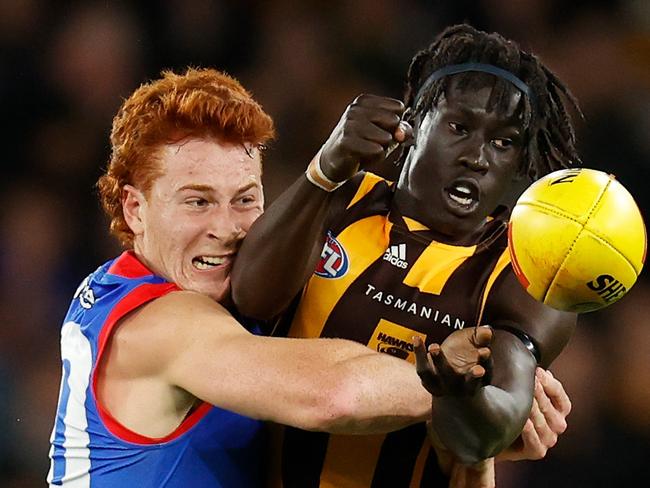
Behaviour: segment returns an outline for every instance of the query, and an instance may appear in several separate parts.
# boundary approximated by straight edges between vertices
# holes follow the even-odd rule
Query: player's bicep
[[[245,356],[255,356],[255,336],[249,332],[240,324],[222,307],[207,297],[190,295],[165,304],[169,309],[166,327],[168,329],[165,355],[169,358],[164,373],[168,383],[187,391],[201,400],[223,407],[232,402],[230,398],[237,382],[244,381],[253,366],[250,359]]]
[[[338,356],[324,353],[322,340],[310,339],[300,340],[259,336],[249,333],[224,309],[207,298],[195,297],[192,304],[171,304],[171,310],[177,313],[176,321],[185,320],[185,324],[174,323],[172,327],[179,327],[184,332],[177,335],[177,342],[173,345],[174,357],[165,373],[168,383],[183,389],[198,398],[211,404],[251,417],[283,423],[305,428],[312,428],[321,421],[319,415],[324,415],[333,382],[326,372]]]
[[[492,288],[488,297],[483,317],[483,323],[493,325],[496,329],[500,326],[516,328],[524,332],[525,336],[520,336],[520,340],[526,341],[527,335],[538,349],[540,366],[547,367],[556,358],[568,342],[576,327],[576,314],[553,309],[532,298],[523,288],[516,278],[509,266],[501,274]]]

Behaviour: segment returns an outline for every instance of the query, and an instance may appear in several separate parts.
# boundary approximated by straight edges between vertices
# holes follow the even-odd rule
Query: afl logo
[[[338,278],[344,276],[348,270],[349,262],[348,257],[344,249],[341,245],[332,235],[329,230],[321,254],[321,259],[316,268],[315,275],[325,278]]]

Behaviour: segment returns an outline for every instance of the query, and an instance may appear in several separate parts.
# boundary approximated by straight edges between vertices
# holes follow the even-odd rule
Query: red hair
[[[162,145],[189,137],[213,137],[228,143],[247,143],[260,147],[274,137],[274,128],[272,119],[242,86],[236,79],[215,70],[190,68],[182,75],[167,71],[163,72],[161,78],[141,86],[123,103],[114,119],[110,138],[112,153],[107,170],[97,181],[102,206],[111,219],[110,230],[126,247],[132,247],[133,235],[124,218],[122,206],[122,194],[125,184],[136,186],[143,192],[149,191],[153,182],[161,173],[157,153]]]

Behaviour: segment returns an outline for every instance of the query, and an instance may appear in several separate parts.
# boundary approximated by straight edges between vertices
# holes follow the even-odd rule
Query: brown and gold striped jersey
[[[463,247],[435,242],[427,228],[416,221],[399,215],[391,205],[392,187],[388,181],[367,173],[346,211],[330,230],[316,271],[306,286],[291,320],[286,321],[287,330],[277,332],[294,337],[334,337],[355,340],[373,349],[414,362],[412,337],[419,334],[427,343],[440,342],[453,331],[478,324],[488,295],[494,282],[509,265],[505,214],[492,216],[475,245]],[[427,439],[424,424],[419,424],[385,435],[359,436],[332,435],[285,428],[281,437],[281,465],[276,467],[272,486],[297,487],[394,487],[447,486],[447,481],[439,471],[436,456]]]

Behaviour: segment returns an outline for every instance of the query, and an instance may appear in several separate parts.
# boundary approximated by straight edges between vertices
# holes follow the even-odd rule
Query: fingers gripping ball
[[[620,299],[634,284],[643,266],[646,253],[646,229],[640,212],[632,196],[613,176],[593,169],[580,168],[556,171],[533,183],[519,198],[512,212],[509,227],[509,250],[515,274],[528,293],[536,299],[556,309],[580,313],[600,309]]]

